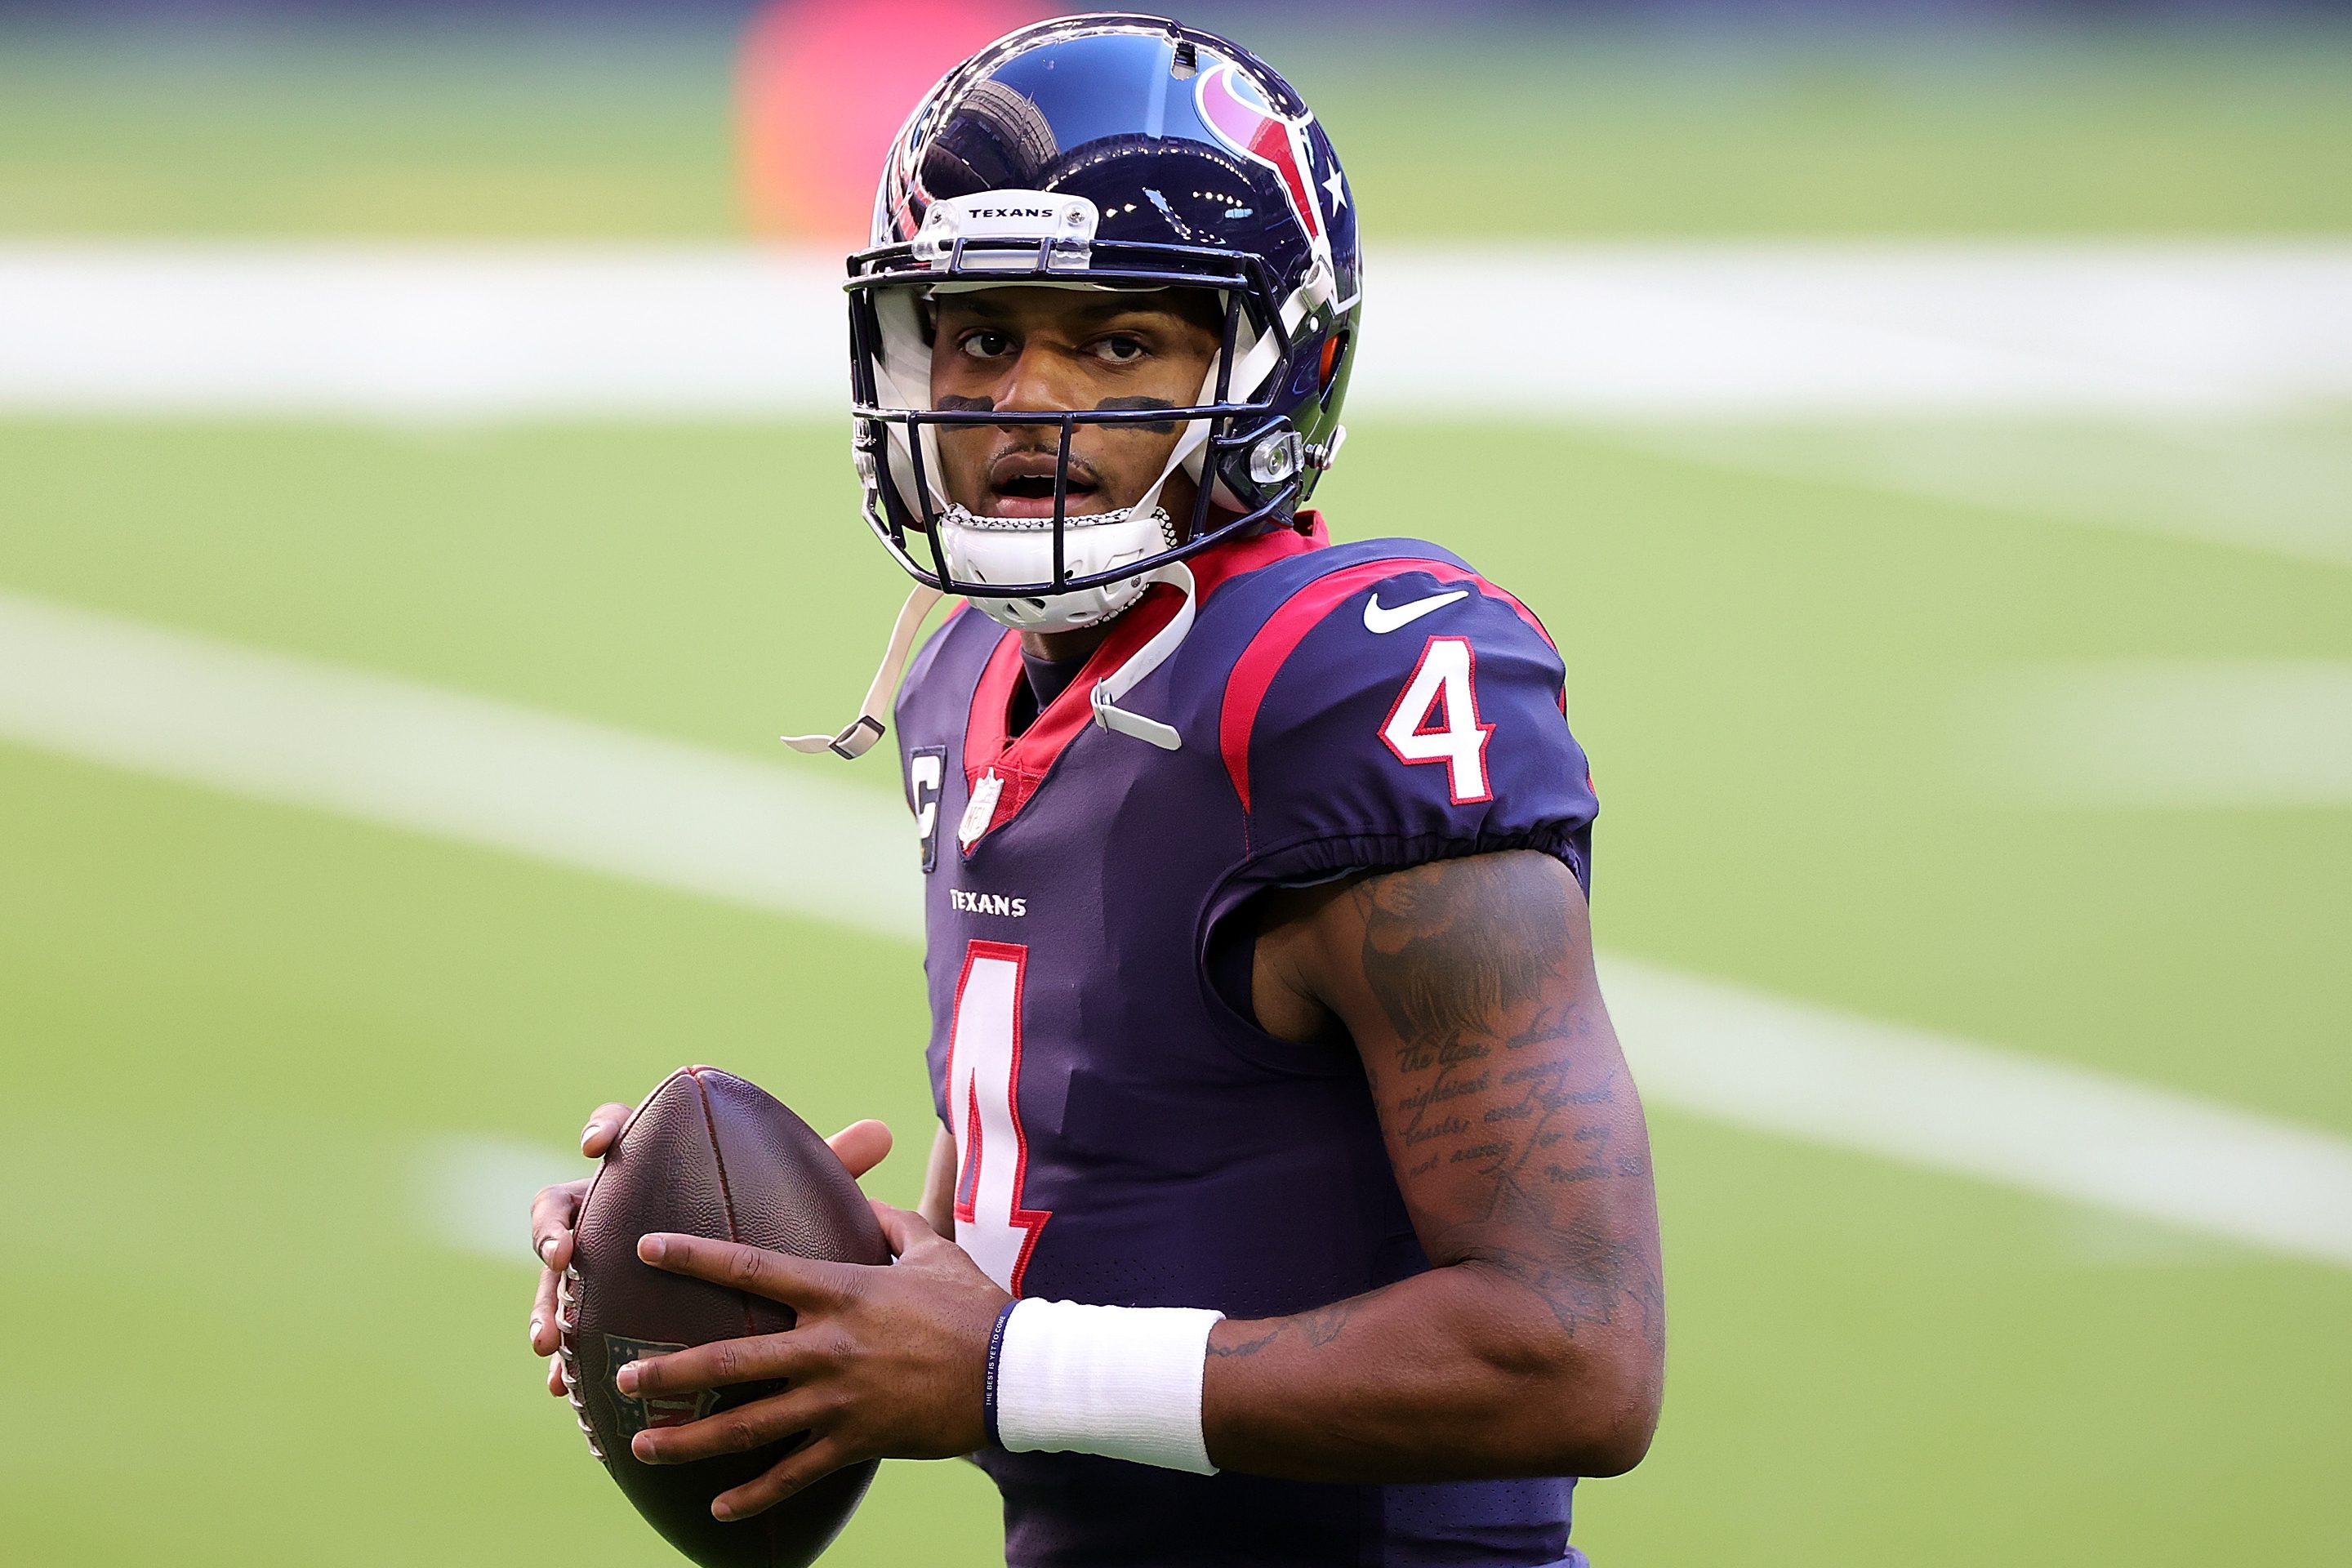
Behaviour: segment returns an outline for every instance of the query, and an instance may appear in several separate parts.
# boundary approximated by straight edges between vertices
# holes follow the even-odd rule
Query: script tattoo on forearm
[[[1647,1342],[1663,1342],[1663,1287],[1648,1222],[1612,1226],[1606,1197],[1582,1189],[1618,1178],[1640,1182],[1645,1216],[1649,1167],[1632,1097],[1603,1018],[1571,975],[1568,892],[1552,869],[1528,857],[1486,855],[1365,879],[1349,891],[1363,922],[1362,973],[1397,1036],[1393,1074],[1378,1075],[1409,1180],[1450,1173],[1461,1179],[1414,1185],[1445,1194],[1448,1211],[1435,1215],[1447,1256],[1486,1263],[1534,1291],[1571,1338],[1584,1326],[1614,1324],[1626,1310]]]
[[[1279,1341],[1296,1336],[1311,1347],[1320,1347],[1334,1342],[1355,1314],[1385,1292],[1388,1287],[1363,1295],[1263,1324],[1251,1337],[1220,1344],[1213,1337],[1208,1346],[1208,1355],[1219,1357],[1245,1358],[1255,1355]]]

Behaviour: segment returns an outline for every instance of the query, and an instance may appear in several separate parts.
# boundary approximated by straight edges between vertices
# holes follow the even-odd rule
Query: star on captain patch
[[[1348,205],[1341,170],[1335,163],[1328,178],[1320,184],[1329,193],[1331,200],[1331,209],[1335,214]]]

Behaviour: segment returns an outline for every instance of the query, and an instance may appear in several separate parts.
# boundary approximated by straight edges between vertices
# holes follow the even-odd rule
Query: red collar
[[[1092,720],[1092,692],[1099,681],[1117,670],[1174,616],[1182,595],[1172,584],[1155,584],[1119,618],[1075,678],[1017,738],[1008,736],[1008,716],[1015,681],[1024,679],[1018,633],[1007,628],[992,650],[977,684],[968,719],[962,763],[969,789],[991,770],[1003,782],[989,826],[1002,826],[1018,813],[1055,765],[1066,746]],[[1220,544],[1190,560],[1198,607],[1225,581],[1279,559],[1328,545],[1329,538],[1319,512],[1298,514],[1310,526],[1305,534],[1290,527]]]

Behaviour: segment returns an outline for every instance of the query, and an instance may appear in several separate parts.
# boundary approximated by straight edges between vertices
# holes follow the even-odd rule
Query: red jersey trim
[[[1171,584],[1154,584],[1137,605],[1119,618],[1072,681],[1018,737],[1008,736],[1009,710],[1015,682],[1024,679],[1018,634],[1007,627],[992,650],[977,682],[968,716],[962,760],[968,792],[991,770],[1003,781],[989,830],[1013,820],[1050,773],[1066,747],[1092,721],[1092,692],[1103,679],[1115,672],[1175,615],[1181,595]],[[1291,528],[1217,546],[1189,562],[1195,581],[1196,610],[1225,580],[1286,557],[1327,546],[1330,540],[1318,512],[1298,514],[1311,525],[1305,535]]]
[[[1032,1257],[1052,1211],[1023,1207],[1030,1149],[1020,1106],[1024,1006],[1028,946],[976,939],[970,942],[956,988],[944,1078],[950,1095],[954,1091],[954,1028],[961,1018],[963,1000],[974,963],[985,958],[1012,963],[1014,972],[1006,1097],[1008,1118],[1015,1141],[1016,1159],[1008,1207],[1008,1224],[1025,1233],[1008,1278],[1008,1290],[1018,1298]],[[953,1219],[979,1226],[982,1222],[977,1212],[977,1187],[983,1151],[976,1076],[968,1082],[967,1128],[970,1149],[959,1148]],[[968,1164],[974,1191],[967,1199],[964,1183]]]
[[[1539,619],[1515,596],[1467,569],[1423,557],[1390,557],[1343,567],[1304,584],[1275,610],[1245,647],[1228,679],[1220,714],[1219,741],[1224,763],[1244,813],[1252,810],[1249,745],[1259,711],[1281,668],[1305,637],[1335,606],[1360,590],[1406,572],[1422,573],[1446,583],[1468,583],[1485,595],[1507,603],[1523,621],[1557,649]]]

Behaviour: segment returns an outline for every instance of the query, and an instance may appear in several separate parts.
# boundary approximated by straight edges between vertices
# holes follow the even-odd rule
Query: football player
[[[1664,1316],[1646,1126],[1594,979],[1586,906],[1594,795],[1565,714],[1562,660],[1531,610],[1443,548],[1406,539],[1334,544],[1305,500],[1331,462],[1364,297],[1352,194],[1325,133],[1286,81],[1227,39],[1153,17],[1092,15],[1024,28],[952,71],[915,110],[887,159],[870,248],[850,268],[855,441],[871,529],[918,584],[864,714],[841,733],[795,742],[856,756],[894,723],[926,881],[931,1081],[940,1121],[919,1213],[879,1206],[897,1263],[859,1269],[676,1235],[645,1239],[648,1263],[772,1296],[799,1313],[795,1330],[636,1362],[618,1381],[637,1396],[782,1378],[786,1391],[708,1420],[636,1436],[640,1459],[678,1463],[810,1433],[807,1442],[714,1509],[741,1518],[860,1458],[973,1455],[1002,1489],[1012,1564],[1570,1564],[1571,1478],[1620,1474],[1644,1455],[1660,1409]],[[541,1194],[533,1238],[549,1268],[531,1340],[552,1351],[551,1275],[568,1261],[578,1184]],[[834,1141],[854,1174],[879,1160],[887,1131],[865,1121]],[[923,612],[941,595],[961,603],[898,678]],[[607,1106],[589,1124],[588,1152],[608,1147],[627,1110]]]

